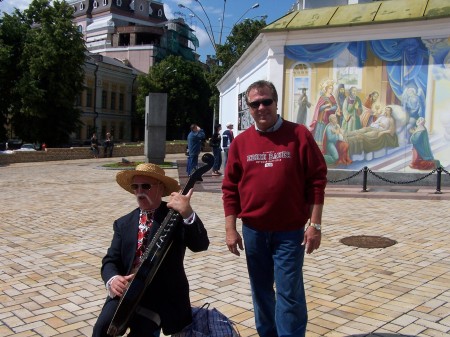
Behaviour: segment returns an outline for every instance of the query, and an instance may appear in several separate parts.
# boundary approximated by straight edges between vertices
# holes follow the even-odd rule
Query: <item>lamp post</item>
[[[239,22],[250,10],[258,8],[260,6],[259,3],[256,3],[253,5],[244,12],[238,20],[234,23],[233,28],[236,24],[240,23]]]
[[[215,40],[213,34],[211,34],[203,20],[193,11],[188,7],[182,4],[178,4],[179,7],[182,8],[186,9],[192,13],[202,24],[214,49],[215,53],[216,51],[217,53]],[[209,22],[209,17],[208,20]],[[212,33],[212,28],[211,31]]]

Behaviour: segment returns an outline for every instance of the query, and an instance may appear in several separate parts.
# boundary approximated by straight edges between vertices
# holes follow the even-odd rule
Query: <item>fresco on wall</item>
[[[370,41],[290,46],[285,47],[285,57],[293,60],[288,101],[291,110],[289,114],[291,120],[307,126],[321,149],[328,165],[334,168],[355,170],[367,166],[372,169],[398,171],[417,171],[432,170],[442,165],[445,169],[450,167],[450,79],[450,39],[435,39],[407,38]],[[304,71],[305,67],[309,68],[308,72]]]
[[[253,119],[250,114],[248,105],[247,105],[245,97],[245,92],[238,94],[238,130],[244,130],[250,127],[253,123]]]

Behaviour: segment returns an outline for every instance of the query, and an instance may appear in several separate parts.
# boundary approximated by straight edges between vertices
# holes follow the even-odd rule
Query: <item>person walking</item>
[[[223,164],[224,168],[226,167],[228,156],[229,148],[231,144],[234,139],[233,128],[233,123],[229,122],[225,125],[227,129],[223,132],[222,137],[222,148],[224,152],[223,160]]]
[[[210,140],[210,146],[212,147],[214,159],[214,162],[212,170],[212,175],[215,176],[220,176],[223,174],[219,171],[221,166],[222,160],[221,153],[222,151],[220,146],[221,142],[221,133],[220,135],[221,128],[221,124],[217,124],[214,128],[214,133]]]
[[[228,161],[222,186],[225,218],[226,244],[230,252],[238,256],[245,245],[245,251],[255,315],[256,328],[260,337],[304,337],[306,332],[307,311],[302,269],[305,251],[308,255],[319,248],[321,240],[321,225],[327,169],[323,156],[312,135],[304,125],[283,120],[277,113],[278,96],[274,85],[267,81],[257,81],[249,86],[246,92],[246,99],[255,125],[241,133],[234,141],[229,151]],[[237,218],[242,219],[242,232],[243,240],[236,227]]]
[[[94,132],[91,138],[91,149],[95,159],[99,157],[99,150],[98,145],[99,147],[99,142],[96,136],[96,132],[95,134]]]
[[[197,124],[192,124],[190,128],[190,132],[187,137],[188,145],[188,153],[189,153],[187,165],[187,173],[189,177],[193,171],[197,169],[198,163],[198,157],[201,151],[202,142],[205,140],[205,134],[204,130],[200,128]]]
[[[112,157],[114,145],[113,137],[109,131],[106,135],[106,138],[104,144],[104,157]]]
[[[117,173],[116,178],[118,185],[135,197],[139,207],[114,222],[113,227],[114,232],[110,247],[102,260],[101,275],[106,287],[108,296],[93,329],[93,337],[108,337],[107,331],[117,309],[121,298],[134,276],[144,252],[163,222],[170,208],[182,215],[173,234],[173,240],[152,281],[146,288],[128,325],[130,329],[130,336],[143,337],[141,336],[158,337],[161,329],[165,335],[171,335],[179,332],[193,322],[189,294],[189,285],[183,264],[186,248],[194,252],[207,250],[209,243],[207,232],[197,213],[193,211],[190,201],[193,192],[193,188],[185,195],[179,194],[180,187],[177,181],[165,175],[165,171],[156,164],[144,163],[137,166],[135,170],[127,170]],[[161,201],[164,196],[169,196],[168,202]]]

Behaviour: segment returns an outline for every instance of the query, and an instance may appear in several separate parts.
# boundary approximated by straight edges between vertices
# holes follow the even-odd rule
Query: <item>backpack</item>
[[[192,310],[193,321],[190,325],[186,327],[180,332],[175,335],[177,337],[241,337],[235,326],[236,325],[223,314],[215,308],[209,309],[209,303],[205,303],[202,307],[193,307]]]

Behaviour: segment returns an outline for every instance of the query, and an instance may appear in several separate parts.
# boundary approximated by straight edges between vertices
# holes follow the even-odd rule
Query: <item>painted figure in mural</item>
[[[412,168],[420,170],[431,170],[441,165],[439,161],[434,159],[432,151],[429,140],[428,132],[425,126],[425,120],[423,117],[419,117],[416,122],[416,127],[409,130],[412,134],[410,140],[413,145],[412,154],[412,160],[409,166]]]
[[[362,127],[366,127],[376,120],[377,116],[379,113],[380,105],[376,104],[378,100],[380,94],[376,91],[372,91],[368,96],[366,100],[363,105],[363,111],[360,117],[361,125]]]
[[[321,95],[316,105],[311,125],[310,126],[310,130],[313,135],[315,140],[320,148],[322,144],[325,127],[328,123],[328,119],[330,115],[335,113],[337,109],[337,105],[335,97],[333,96],[334,80],[325,80],[321,85]]]
[[[416,122],[419,117],[424,117],[424,108],[425,106],[424,101],[425,99],[422,90],[417,90],[413,87],[407,87],[404,92],[402,96],[402,106],[405,111],[409,114],[409,122],[407,126],[408,130],[414,127]]]
[[[342,114],[343,104],[347,96],[345,88],[345,85],[341,83],[338,86],[336,98],[338,106],[338,110],[336,112],[336,116],[338,120],[339,125],[342,126]]]
[[[357,88],[353,86],[349,89],[349,95],[344,101],[342,110],[343,118],[342,129],[343,127],[344,132],[348,132],[357,130],[361,128],[361,122],[360,117],[362,113],[363,108],[361,100],[357,95]]]
[[[307,110],[307,109],[311,107],[311,103],[308,101],[308,97],[306,93],[307,89],[308,88],[301,88],[301,93],[298,100],[298,105],[297,123],[305,125],[306,124]]]
[[[325,129],[324,136],[322,151],[324,155],[325,160],[327,164],[341,164],[348,165],[352,163],[348,153],[348,143],[344,141],[343,133],[341,128],[338,123],[337,116],[333,113],[329,118],[329,122]]]
[[[366,153],[376,151],[386,147],[399,147],[398,138],[396,131],[396,123],[394,118],[392,115],[393,110],[391,106],[386,106],[384,112],[375,122],[371,123],[369,127],[362,128],[357,130],[346,133],[344,139],[349,143],[349,153],[353,154],[365,152]]]

